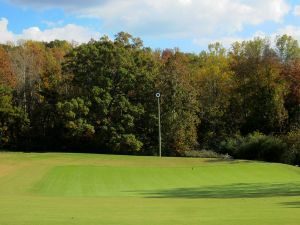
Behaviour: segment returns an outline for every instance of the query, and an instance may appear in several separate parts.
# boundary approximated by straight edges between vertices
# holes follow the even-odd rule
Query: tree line
[[[219,43],[210,44],[207,50],[198,54],[182,52],[178,49],[155,50],[143,46],[142,40],[122,31],[112,40],[105,36],[99,39],[78,45],[58,40],[49,42],[21,41],[16,45],[8,44],[0,45],[0,148],[27,151],[77,151],[103,153],[157,154],[158,144],[157,101],[154,94],[159,91],[161,95],[162,147],[164,155],[183,155],[191,151],[209,150],[239,158],[257,159],[280,162],[299,163],[300,153],[300,50],[297,40],[287,35],[279,36],[274,40],[260,38],[234,43],[227,50]]]

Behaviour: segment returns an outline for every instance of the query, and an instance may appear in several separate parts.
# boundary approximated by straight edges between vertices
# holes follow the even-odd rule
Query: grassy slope
[[[219,162],[201,159],[167,158],[102,155],[80,154],[42,154],[0,153],[0,225],[59,225],[76,224],[80,225],[111,224],[143,224],[148,225],[157,224],[168,225],[185,224],[189,225],[198,224],[246,225],[250,224],[263,225],[298,225],[300,221],[300,168],[285,165],[249,162]]]

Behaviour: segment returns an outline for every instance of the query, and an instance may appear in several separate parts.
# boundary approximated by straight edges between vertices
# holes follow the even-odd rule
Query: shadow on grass
[[[300,208],[300,201],[296,202],[285,202],[279,203],[282,205],[289,208]]]
[[[285,196],[300,196],[300,184],[292,183],[288,183],[280,184],[282,183],[270,184],[253,184],[239,183],[235,184],[219,186],[210,186],[195,188],[187,188],[165,189],[149,191],[137,191],[146,198],[185,198],[189,199],[204,198],[255,198],[262,197]]]

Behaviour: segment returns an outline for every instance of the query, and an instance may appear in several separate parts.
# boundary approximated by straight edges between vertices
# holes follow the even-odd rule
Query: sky
[[[57,39],[81,43],[88,42],[91,38],[97,39],[105,34],[111,38],[120,31],[124,31],[142,39],[145,46],[155,49],[178,48],[183,51],[196,53],[206,49],[209,43],[220,42],[226,47],[230,47],[230,44],[236,41],[247,40],[257,37],[267,37],[273,40],[277,35],[288,34],[300,41],[300,0],[0,0],[0,43],[15,42],[19,40],[27,40],[49,41]]]

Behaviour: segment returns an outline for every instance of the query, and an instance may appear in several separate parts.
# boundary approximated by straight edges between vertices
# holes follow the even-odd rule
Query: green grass
[[[0,153],[0,225],[96,225],[100,224],[107,225],[113,224],[144,225],[202,225],[300,225],[300,168],[287,165],[244,161],[219,161],[207,159],[142,157],[105,155],[49,153],[45,154],[25,153]]]

